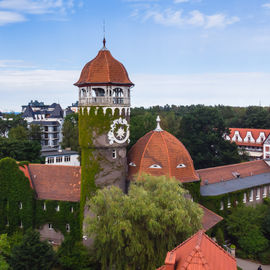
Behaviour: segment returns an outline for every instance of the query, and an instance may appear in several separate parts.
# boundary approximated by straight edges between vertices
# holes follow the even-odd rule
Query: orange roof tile
[[[19,166],[19,168],[29,180],[31,188],[33,188],[33,185],[30,175],[28,168],[28,166],[26,165],[22,166]]]
[[[116,84],[132,86],[134,84],[130,80],[127,72],[123,64],[118,61],[111,55],[110,51],[106,49],[102,49],[95,58],[86,64],[82,70],[79,80],[73,85],[80,86],[100,84]]]
[[[223,220],[223,218],[210,210],[203,206],[199,204],[203,211],[202,224],[203,229],[206,231],[213,227],[222,220]]]
[[[222,248],[218,245],[201,230],[198,232],[171,251],[167,253],[165,261],[165,265],[158,269],[167,270],[236,270],[237,268],[236,260],[228,253]]]
[[[270,129],[258,129],[240,128],[230,128],[230,132],[229,136],[231,140],[232,139],[235,133],[235,131],[239,131],[239,133],[242,139],[244,139],[246,136],[248,131],[251,132],[252,136],[255,140],[256,141],[259,137],[261,132],[263,132],[264,133],[266,138],[268,137],[270,133]],[[233,141],[238,145],[249,146],[262,146],[263,144],[263,142],[257,143]]]
[[[212,184],[218,182],[231,180],[237,178],[236,174],[240,174],[239,175],[240,178],[245,177],[262,174],[263,173],[269,173],[270,171],[270,166],[266,164],[267,163],[263,160],[254,160],[256,161],[251,161],[237,164],[221,166],[197,170],[197,172],[201,180],[201,185],[205,185],[205,180],[207,180],[208,184]]]
[[[171,134],[165,131],[150,131],[145,135],[137,141],[137,142],[131,149],[128,154],[129,176],[129,180],[136,174],[141,174],[142,172],[157,176],[163,175],[167,175],[171,177],[174,177],[182,182],[186,182],[199,180],[194,168],[193,162],[188,152],[182,143],[175,137]],[[162,168],[150,168],[153,164],[159,165]],[[184,164],[184,167],[178,168],[176,167],[180,164]]]
[[[79,166],[50,165],[40,164],[29,164],[28,168],[30,173],[30,179],[32,180],[34,189],[36,192],[38,199],[56,200],[65,201],[80,201],[80,181],[81,174]]]

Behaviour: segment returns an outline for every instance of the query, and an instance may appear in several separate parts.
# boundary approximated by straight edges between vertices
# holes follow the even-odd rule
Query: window
[[[56,163],[58,163],[62,162],[62,156],[57,156],[56,159]]]
[[[75,212],[74,211],[74,208],[72,206],[70,209],[71,213]]]
[[[66,231],[69,232],[70,232],[70,225],[68,224],[66,224]]]
[[[256,200],[259,200],[260,198],[260,188],[257,188],[256,192],[257,190],[256,195]]]
[[[22,202],[19,202],[19,209],[22,209],[23,207]]]
[[[115,149],[113,149],[112,152],[112,158],[115,159],[116,159],[117,155],[117,153]]]
[[[269,152],[270,151],[270,147],[268,146],[266,146],[265,149],[265,151]]]
[[[224,210],[224,204],[222,200],[220,203],[220,210]]]
[[[23,228],[23,224],[21,219],[19,226],[21,228]]]
[[[263,191],[263,198],[267,197],[267,186],[264,186]]]
[[[54,163],[54,157],[48,157],[47,159],[47,163],[50,164]]]
[[[52,223],[49,223],[48,226],[49,230],[52,230],[53,228],[53,227]]]
[[[247,195],[248,194],[244,193],[243,198],[243,203],[246,203],[247,201]]]
[[[148,168],[153,168],[158,169],[163,168],[161,166],[157,164],[154,164],[152,165]]]
[[[71,159],[70,156],[64,156],[64,161],[66,162],[70,162]]]
[[[227,208],[230,208],[231,206],[230,198],[228,198],[228,201]]]
[[[44,201],[43,206],[43,210],[46,211],[46,203]]]
[[[181,163],[182,164],[178,164],[176,168],[185,168],[187,166],[185,164]]]
[[[253,198],[254,194],[253,196],[253,190],[250,190],[249,199],[250,202],[253,202]]]
[[[9,227],[9,221],[10,220],[6,219],[6,226]]]
[[[60,211],[60,207],[61,206],[57,205],[56,210],[58,213]]]

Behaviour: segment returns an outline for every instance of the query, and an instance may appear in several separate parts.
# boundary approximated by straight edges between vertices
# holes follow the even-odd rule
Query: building
[[[238,147],[241,154],[243,151],[249,155],[251,159],[266,159],[270,158],[270,129],[259,129],[237,128],[230,128],[230,133],[229,135],[225,135],[225,139],[235,143],[239,146]]]
[[[79,153],[75,151],[67,150],[60,150],[56,151],[50,151],[44,152],[40,155],[45,158],[45,164],[54,165],[61,165],[76,166],[80,166],[79,155]]]
[[[27,121],[28,127],[31,125],[38,125],[41,127],[42,133],[41,143],[42,147],[42,152],[46,151],[50,151],[54,148],[56,150],[60,148],[60,144],[62,140],[62,127],[64,120],[64,113],[60,105],[55,103],[51,105],[46,105],[42,102],[35,101],[35,102],[31,101],[28,105],[22,106],[23,113],[22,114],[22,118]]]
[[[160,270],[211,270],[237,270],[237,264],[235,258],[228,253],[221,247],[205,234],[204,231],[200,230],[195,234],[168,253],[165,260],[165,265],[164,265],[156,270]]]

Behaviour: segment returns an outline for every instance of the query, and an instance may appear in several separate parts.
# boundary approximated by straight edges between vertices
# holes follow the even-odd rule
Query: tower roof
[[[224,249],[219,246],[201,230],[195,234],[177,247],[168,253],[165,261],[165,265],[158,269],[167,270],[165,269],[189,270],[193,269],[210,270],[236,270],[237,268],[236,260],[228,253]],[[175,268],[171,267],[174,266]]]
[[[133,176],[137,174],[146,173],[157,176],[164,175],[169,175],[170,177],[174,177],[182,182],[198,181],[199,179],[194,169],[193,162],[189,153],[183,144],[178,139],[168,132],[161,129],[159,125],[159,117],[157,120],[158,124],[155,130],[149,132],[137,141],[137,142],[131,149],[128,154],[129,179],[132,179]]]
[[[28,104],[23,114],[22,113],[22,117],[26,118],[24,117],[30,117],[34,118],[34,113],[31,106],[29,105]]]
[[[92,85],[112,84],[115,85],[124,85],[131,86],[134,84],[130,80],[127,72],[123,64],[118,61],[111,55],[110,51],[106,49],[105,44],[106,41],[103,41],[104,46],[98,53],[98,55],[92,60],[86,64],[82,70],[79,80],[73,85],[79,86]]]

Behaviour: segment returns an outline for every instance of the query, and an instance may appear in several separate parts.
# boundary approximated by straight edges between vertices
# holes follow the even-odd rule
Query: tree
[[[101,263],[103,269],[144,269],[142,270],[154,269],[162,264],[168,250],[170,250],[197,231],[201,226],[202,210],[194,203],[185,197],[186,192],[178,181],[164,176],[158,177],[143,175],[137,181],[131,183],[128,195],[124,194],[118,187],[112,187],[98,190],[95,196],[91,198],[88,204],[92,215],[86,219],[86,232],[89,237],[94,237],[94,248],[97,260]]]
[[[63,147],[61,148],[71,148],[71,150],[78,151],[79,151],[79,144],[78,137],[79,139],[78,130],[78,114],[76,113],[72,113],[74,114],[67,115],[65,118],[64,123],[62,129],[63,138],[61,146]]]
[[[241,162],[241,157],[238,153],[237,145],[224,139],[224,134],[230,132],[225,126],[224,121],[219,111],[213,107],[206,107],[202,105],[198,105],[196,106],[191,106],[190,112],[184,115],[181,122],[180,130],[180,134],[182,142],[187,148],[193,159],[195,167],[198,169],[236,163]]]
[[[40,125],[37,125],[31,124],[29,130],[29,139],[41,143],[41,134],[42,134]]]
[[[41,147],[40,143],[39,143],[35,141],[23,140],[24,141],[17,140],[13,140],[5,138],[0,138],[0,159],[7,157],[9,157],[13,158],[18,161],[40,162],[40,153]]]
[[[11,128],[8,134],[9,139],[16,140],[27,140],[29,136],[27,128],[26,128],[23,126],[18,125],[18,126]]]
[[[55,255],[53,250],[51,246],[46,242],[40,241],[40,234],[36,231],[28,230],[24,236],[21,243],[15,246],[12,251],[10,260],[10,264],[13,270],[27,270],[29,269],[34,270],[47,270],[51,269],[55,262]]]
[[[7,270],[9,269],[9,265],[7,261],[7,260],[10,255],[10,245],[8,239],[7,234],[3,234],[1,235],[0,236],[0,269],[3,270]]]
[[[80,270],[85,269],[89,266],[90,262],[89,257],[89,252],[84,245],[80,242],[74,242],[73,238],[66,237],[64,241],[60,247],[57,253],[58,257],[58,260],[62,268],[66,270]]]

